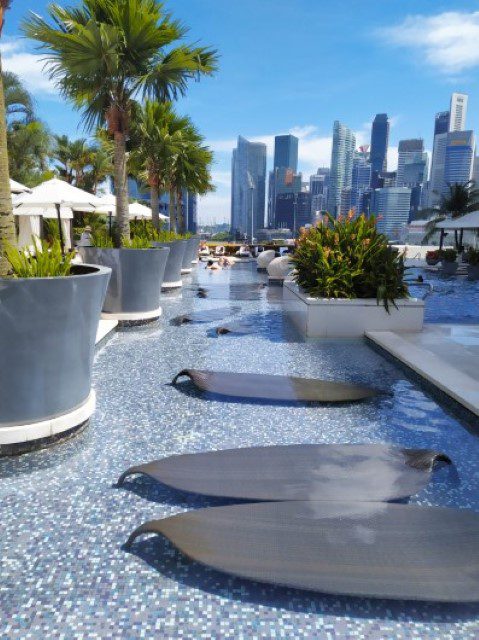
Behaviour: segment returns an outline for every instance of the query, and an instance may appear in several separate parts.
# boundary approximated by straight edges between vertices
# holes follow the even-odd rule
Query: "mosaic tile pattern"
[[[266,280],[249,263],[226,272],[210,273],[201,268],[185,280],[185,290],[164,295],[164,317],[152,325],[122,330],[97,354],[95,368],[98,408],[89,428],[76,438],[54,448],[16,458],[0,460],[0,638],[15,640],[126,638],[237,639],[282,638],[414,640],[471,640],[479,638],[479,606],[445,606],[327,596],[258,584],[218,573],[187,560],[161,537],[139,540],[130,555],[121,548],[130,532],[142,521],[221,502],[177,493],[140,476],[122,490],[112,487],[122,471],[132,464],[171,454],[232,447],[305,442],[384,442],[443,450],[456,461],[461,481],[459,486],[444,468],[428,488],[412,499],[417,503],[479,510],[479,439],[392,364],[361,341],[304,341],[282,320],[280,304],[265,291],[259,301],[241,301],[239,318],[253,319],[259,328],[257,334],[215,337],[210,325],[171,326],[168,320],[181,313],[224,306],[224,301],[195,298],[195,285]],[[384,392],[371,402],[339,407],[311,407],[222,401],[202,396],[188,383],[179,388],[168,385],[175,374],[184,367],[193,367],[322,377],[374,385]]]

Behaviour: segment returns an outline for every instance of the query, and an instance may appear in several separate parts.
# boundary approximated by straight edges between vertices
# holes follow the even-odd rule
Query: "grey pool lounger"
[[[367,597],[444,602],[479,602],[479,515],[465,510],[382,503],[298,502],[252,503],[195,510],[159,520],[144,523],[131,534],[127,543],[129,548],[139,535],[151,533],[164,535],[189,558],[222,572],[266,583],[327,593]]]
[[[222,307],[207,310],[191,312],[191,313],[178,316],[172,319],[171,322],[174,325],[180,326],[184,324],[193,323],[205,323],[212,322],[224,319],[224,318],[235,314],[240,311],[240,307]]]
[[[407,449],[381,444],[299,444],[293,445],[242,448],[172,456],[130,468],[123,473],[118,482],[120,487],[127,477],[138,474],[145,475],[177,490],[210,496],[250,500],[273,501],[307,500],[350,501],[383,501],[403,499],[415,494],[427,485],[436,463],[441,461],[451,465],[451,459],[439,452],[422,449]]]
[[[368,387],[347,383],[289,376],[270,375],[249,373],[239,373],[192,369],[188,368],[179,372],[171,382],[174,386],[180,377],[189,377],[195,385],[201,390],[225,396],[272,401],[301,402],[348,402],[362,400],[377,395],[377,391]]]

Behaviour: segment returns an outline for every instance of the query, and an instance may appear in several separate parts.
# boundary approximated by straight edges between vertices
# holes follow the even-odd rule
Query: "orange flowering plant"
[[[311,297],[324,298],[375,298],[378,304],[383,303],[388,312],[390,304],[395,305],[395,299],[408,297],[408,290],[404,278],[405,269],[403,255],[388,245],[387,238],[377,231],[375,217],[355,216],[353,214],[335,219],[329,213],[317,225],[306,230],[300,234],[292,258],[295,268],[295,280]]]

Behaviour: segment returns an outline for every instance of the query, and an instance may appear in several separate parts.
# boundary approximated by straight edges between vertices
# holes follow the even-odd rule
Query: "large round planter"
[[[108,318],[115,319],[124,324],[142,324],[157,319],[162,313],[160,304],[161,286],[169,252],[168,248],[156,249],[120,249],[89,247],[81,247],[80,252],[85,262],[111,267],[112,272],[103,307],[103,316]]]
[[[185,251],[183,258],[181,273],[184,274],[190,273],[194,264],[198,263],[198,255],[200,240],[200,238],[196,237],[192,237],[187,240]]]
[[[168,289],[177,288],[182,286],[181,272],[182,270],[183,260],[187,244],[187,240],[176,240],[172,242],[154,242],[151,244],[155,247],[160,247],[169,248],[170,252],[169,253],[162,285],[162,289]]]
[[[438,258],[432,258],[426,257],[426,261],[427,265],[432,266],[436,266],[440,261],[440,259]]]
[[[457,271],[458,267],[458,263],[456,262],[452,262],[442,261],[441,264],[440,270],[442,274],[447,275],[455,275]]]
[[[468,280],[479,280],[479,264],[473,265],[469,264],[467,270],[467,276]]]
[[[28,451],[65,438],[87,422],[95,408],[95,395],[91,388],[91,375],[96,335],[102,306],[110,276],[110,269],[92,265],[75,265],[70,277],[0,279],[0,455],[9,455]]]

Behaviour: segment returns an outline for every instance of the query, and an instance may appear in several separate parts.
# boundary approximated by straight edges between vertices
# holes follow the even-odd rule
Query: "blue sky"
[[[272,0],[170,0],[165,6],[190,27],[189,39],[217,47],[221,55],[220,70],[216,76],[191,85],[188,96],[178,103],[178,109],[193,118],[215,151],[214,179],[218,190],[200,202],[200,221],[229,220],[231,152],[238,134],[267,143],[271,154],[274,135],[291,131],[300,137],[300,168],[307,177],[320,165],[329,164],[331,131],[334,119],[339,119],[357,132],[359,142],[368,142],[370,122],[376,112],[387,112],[392,118],[390,164],[394,168],[397,142],[404,137],[423,137],[430,150],[434,112],[447,109],[451,91],[462,91],[469,94],[468,127],[476,129],[479,116],[479,92],[477,83],[479,60],[479,1],[406,0]],[[35,94],[39,114],[53,131],[79,137],[85,135],[79,124],[79,115],[63,102],[43,75],[29,42],[18,38],[18,23],[30,8],[43,15],[48,2],[41,0],[13,0],[4,32],[3,66],[18,73]]]

